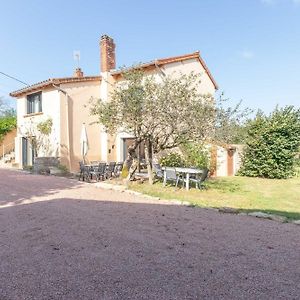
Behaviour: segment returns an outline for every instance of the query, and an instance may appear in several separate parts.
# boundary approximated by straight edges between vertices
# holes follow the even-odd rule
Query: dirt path
[[[222,214],[213,211],[173,205],[163,205],[155,202],[151,203],[135,196],[124,193],[106,191],[65,179],[30,175],[24,173],[0,169],[0,299],[39,299],[181,299],[300,299],[300,231],[299,226],[241,216]]]

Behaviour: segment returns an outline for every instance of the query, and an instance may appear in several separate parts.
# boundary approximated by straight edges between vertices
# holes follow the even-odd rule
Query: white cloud
[[[249,60],[253,58],[254,57],[254,53],[252,51],[248,50],[242,50],[244,51],[240,52],[240,56],[245,59]]]

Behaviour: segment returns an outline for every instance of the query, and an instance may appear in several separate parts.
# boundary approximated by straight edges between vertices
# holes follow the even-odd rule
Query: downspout
[[[70,146],[70,140],[69,123],[69,102],[68,104],[69,97],[68,93],[63,89],[62,89],[58,86],[54,84],[52,84],[54,88],[58,90],[60,92],[64,94],[66,98],[66,118],[67,136],[67,141],[68,153],[69,169],[71,172],[71,163]]]

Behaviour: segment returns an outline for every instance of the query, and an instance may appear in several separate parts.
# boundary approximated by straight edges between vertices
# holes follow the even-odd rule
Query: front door
[[[23,137],[22,140],[22,164],[23,166],[27,166],[28,164],[28,139]]]
[[[134,142],[134,138],[124,138],[123,141],[123,160],[125,161],[127,157],[128,153],[128,147],[132,145]],[[144,143],[142,143],[137,147],[136,151],[137,155],[140,160],[144,160],[145,159],[145,155],[144,151],[145,147],[144,148]]]
[[[29,166],[33,165],[34,159],[36,156],[35,152],[32,147],[28,139],[23,137],[22,140],[22,165],[25,166]]]
[[[227,175],[229,176],[233,176],[234,174],[234,155],[235,151],[233,149],[229,149],[227,152]]]

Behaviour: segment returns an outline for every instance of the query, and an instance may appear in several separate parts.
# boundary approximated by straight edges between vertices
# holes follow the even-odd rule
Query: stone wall
[[[51,169],[53,167],[58,168],[59,164],[59,158],[53,157],[36,157],[34,161],[33,170],[34,173],[43,174],[50,174],[50,167]]]

